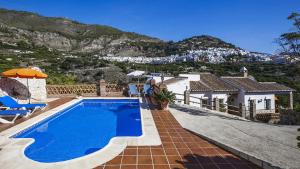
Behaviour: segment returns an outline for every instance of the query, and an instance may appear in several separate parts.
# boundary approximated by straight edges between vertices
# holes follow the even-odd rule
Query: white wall
[[[200,98],[207,99],[208,100],[208,104],[211,104],[211,100],[212,102],[215,98],[222,99],[223,99],[223,103],[227,104],[228,95],[224,93],[219,93],[203,92],[193,92],[189,95],[192,96],[189,101],[198,102],[196,103],[191,103],[189,104],[195,106],[200,107],[200,104],[197,103],[201,102],[197,98]],[[192,98],[193,97],[198,97],[196,98]]]
[[[179,74],[179,77],[187,77],[189,81],[200,81],[200,75],[198,74]]]
[[[160,83],[161,81],[161,77],[155,76],[152,77],[147,80],[149,80],[154,79],[156,83]],[[175,78],[173,77],[164,77],[164,81],[170,79]]]
[[[228,95],[224,93],[213,93],[212,95],[212,99],[216,98],[221,99],[223,99],[223,103],[227,104],[225,103],[227,103]]]
[[[174,93],[182,94],[183,95],[185,90],[186,90],[186,87],[187,85],[189,90],[189,83],[188,79],[183,79],[185,80],[181,80],[177,82],[169,84],[166,85],[168,90]],[[178,99],[182,99],[183,101],[183,96],[180,95],[176,95],[177,100]]]
[[[246,110],[249,110],[249,100],[256,100],[256,107],[257,113],[262,112],[260,113],[269,112],[275,112],[275,96],[274,94],[270,94],[254,93],[252,94],[246,93],[244,98],[244,102],[245,104]],[[271,110],[264,110],[265,108],[265,99],[271,99]]]
[[[209,92],[194,92],[190,93],[190,96],[193,96],[189,98],[191,99],[189,100],[192,101],[192,102],[190,102],[190,105],[198,107],[200,107],[200,100],[198,99],[197,98],[207,99],[209,100],[210,97],[211,99],[211,93]],[[192,98],[194,97],[198,97],[196,98]],[[191,103],[194,102],[197,102],[195,103]]]

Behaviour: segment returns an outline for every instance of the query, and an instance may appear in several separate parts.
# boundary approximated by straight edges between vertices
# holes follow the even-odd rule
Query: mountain
[[[206,35],[201,35],[203,36],[196,36],[189,38],[183,40],[176,43],[180,51],[195,50],[211,48],[231,48],[236,49],[237,47],[232,44],[226,42],[218,38]]]
[[[13,44],[13,43],[24,42],[30,45],[43,46],[63,52],[80,53],[97,53],[106,55],[106,54],[110,53],[118,55],[123,55],[138,56],[143,55],[152,56],[154,53],[160,55],[165,55],[162,49],[165,43],[158,39],[134,33],[122,31],[112,27],[100,25],[92,25],[84,24],[64,18],[45,17],[32,13],[1,9],[0,12],[0,23],[1,41]]]
[[[99,25],[84,24],[64,18],[52,17],[45,17],[35,13],[2,9],[0,9],[0,49],[2,55],[9,54],[23,54],[36,53],[43,48],[53,52],[59,53],[63,56],[74,57],[87,55],[91,55],[99,58],[103,57],[107,60],[128,61],[146,63],[158,63],[190,60],[205,61],[214,63],[223,62],[229,59],[244,58],[250,60],[254,58],[262,58],[268,55],[248,52],[241,49],[233,45],[215,37],[205,35],[193,37],[176,42],[168,42],[155,38],[130,32],[126,32],[109,26]]]

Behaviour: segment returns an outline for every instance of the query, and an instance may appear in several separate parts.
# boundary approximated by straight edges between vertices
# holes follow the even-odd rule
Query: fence
[[[257,109],[256,107],[256,103],[254,102],[250,102],[250,105],[246,108],[247,107],[243,104],[239,104],[239,106],[231,105],[222,102],[221,103],[219,98],[214,98],[213,100],[205,98],[196,97],[194,96],[190,96],[189,91],[185,91],[184,94],[175,93],[176,97],[176,102],[198,107],[203,108],[214,110],[221,112],[225,112],[231,114],[239,116],[252,120],[259,120],[259,121],[276,123],[281,119],[282,119],[281,115],[278,113],[273,113],[276,111],[273,109]],[[290,116],[285,116],[286,119],[292,117]],[[296,119],[298,118],[293,118]],[[297,122],[292,122],[295,123]]]
[[[47,94],[48,97],[52,97],[71,96],[78,96],[76,95],[85,96],[119,96],[123,94],[123,87],[116,84],[107,84],[104,80],[100,80],[99,84],[91,84],[71,85],[48,85],[46,86]]]
[[[84,85],[47,85],[46,88],[48,97],[49,96],[72,96],[76,95],[89,96],[97,96],[97,85],[95,84],[86,85],[88,84]]]
[[[245,118],[254,119],[255,117],[255,110],[253,109],[250,110],[252,111],[247,111],[245,105],[243,104],[238,105],[240,106],[230,105],[219,101],[221,100],[217,98],[212,99],[196,97],[194,96],[190,96],[190,95],[189,91],[185,91],[184,94],[175,93],[176,97],[176,102],[199,107],[202,108],[206,108],[211,110],[215,110],[220,112],[224,112],[235,115],[240,116]]]
[[[105,89],[106,93],[105,91],[106,94],[102,94],[101,96],[119,96],[123,95],[124,89],[124,87],[117,84],[111,84],[109,83],[105,85]]]

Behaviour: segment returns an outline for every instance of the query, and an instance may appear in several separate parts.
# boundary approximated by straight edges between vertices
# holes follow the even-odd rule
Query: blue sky
[[[226,41],[234,44],[247,50],[272,53],[276,52],[277,46],[274,41],[280,34],[291,30],[292,24],[285,19],[291,12],[295,11],[300,12],[300,4],[299,0],[0,0],[0,7],[10,9],[30,11],[38,13],[45,16],[57,16],[70,18],[83,23],[109,25],[123,30],[153,36],[165,40],[172,40],[176,41],[196,35],[206,34],[218,37]]]

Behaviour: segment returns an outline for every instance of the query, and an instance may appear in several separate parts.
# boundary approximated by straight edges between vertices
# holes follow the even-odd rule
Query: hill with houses
[[[45,17],[38,14],[28,12],[0,9],[0,43],[1,59],[10,55],[18,55],[21,57],[25,54],[37,53],[38,48],[43,48],[56,53],[60,56],[73,57],[79,57],[83,55],[111,61],[123,61],[145,63],[167,63],[187,61],[202,61],[212,63],[218,63],[228,61],[236,62],[243,61],[272,61],[272,55],[268,54],[247,51],[226,42],[218,38],[206,35],[196,36],[176,42],[169,41],[169,42],[152,37],[131,32],[126,32],[109,26],[85,24],[65,18],[51,17]]]

